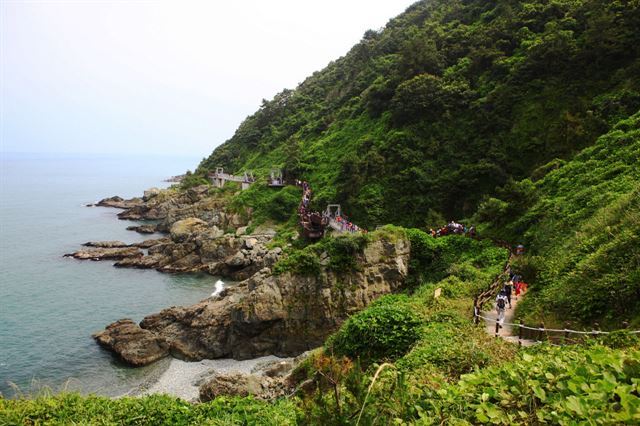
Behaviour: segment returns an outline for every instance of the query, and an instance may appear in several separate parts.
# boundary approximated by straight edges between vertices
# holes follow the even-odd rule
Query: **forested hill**
[[[198,174],[222,165],[232,171],[251,169],[264,176],[272,166],[282,166],[289,177],[304,177],[316,188],[315,201],[320,208],[329,202],[340,202],[356,222],[368,226],[388,222],[419,227],[453,217],[468,217],[475,211],[480,200],[511,180],[529,176],[537,168],[556,158],[568,159],[640,108],[640,3],[635,0],[542,0],[489,2],[482,0],[430,0],[417,2],[380,31],[369,31],[347,54],[305,80],[297,89],[282,91],[241,124],[234,135],[199,165]]]

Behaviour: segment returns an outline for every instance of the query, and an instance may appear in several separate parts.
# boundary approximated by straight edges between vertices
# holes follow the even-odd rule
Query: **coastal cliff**
[[[357,270],[337,273],[324,265],[316,276],[290,273],[274,274],[271,268],[265,267],[237,285],[226,289],[218,295],[188,307],[173,307],[144,318],[140,324],[140,332],[149,332],[168,345],[168,350],[173,356],[187,360],[228,357],[244,359],[265,355],[292,356],[322,344],[325,338],[338,327],[349,315],[366,307],[370,301],[401,288],[407,275],[410,245],[407,240],[382,237],[372,241],[356,256]],[[129,362],[138,365],[123,357],[128,345],[118,344],[118,322],[96,335],[99,342]],[[114,338],[105,340],[105,334]]]

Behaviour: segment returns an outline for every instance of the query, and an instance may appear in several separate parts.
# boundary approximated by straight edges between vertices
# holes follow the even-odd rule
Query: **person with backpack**
[[[501,290],[496,299],[497,321],[501,329],[504,321],[505,313],[507,302],[507,297],[505,291]]]
[[[509,309],[513,308],[512,307],[511,302],[511,297],[513,290],[513,281],[509,281],[507,282],[506,282],[503,288],[503,292],[504,290],[509,305]]]

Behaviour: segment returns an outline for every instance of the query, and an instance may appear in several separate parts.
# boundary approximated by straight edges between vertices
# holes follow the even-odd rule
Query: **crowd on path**
[[[440,228],[436,229],[431,228],[429,231],[430,235],[435,238],[448,235],[466,235],[473,238],[477,238],[477,232],[475,226],[468,227],[460,223],[458,223],[452,220],[446,225]]]
[[[336,225],[337,230],[341,232],[359,233],[369,233],[366,229],[362,228],[351,222],[343,215],[340,213],[333,216],[327,211],[322,213],[311,211],[310,206],[312,191],[307,181],[294,180],[296,185],[302,187],[303,193],[300,205],[299,204],[298,213],[303,227],[307,227],[309,223],[325,226],[329,224],[333,221]]]
[[[298,208],[298,214],[300,218],[301,225],[306,228],[311,224],[315,225],[317,227],[322,227],[326,226],[327,222],[323,216],[319,212],[311,211],[310,208],[310,204],[312,193],[311,187],[309,186],[308,182],[304,181],[296,180],[296,185],[302,187],[303,193],[301,201]]]
[[[509,279],[505,284],[499,293],[496,298],[496,303],[497,319],[500,329],[504,321],[505,313],[508,304],[508,309],[512,309],[512,295],[515,295],[515,299],[517,300],[519,296],[527,291],[528,285],[527,283],[523,281],[521,276],[513,272],[509,266],[508,269]]]
[[[360,227],[347,220],[347,218],[340,215],[338,215],[333,218],[329,217],[330,221],[332,218],[339,226],[341,231],[353,233],[360,232],[365,234],[369,232],[365,229]],[[327,215],[327,213],[324,214]]]

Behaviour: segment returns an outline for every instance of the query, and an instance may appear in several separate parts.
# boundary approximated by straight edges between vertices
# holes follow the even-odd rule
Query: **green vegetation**
[[[274,272],[278,274],[289,272],[305,275],[316,275],[320,273],[320,259],[326,256],[328,269],[335,272],[348,272],[356,270],[360,267],[358,260],[361,256],[364,249],[368,243],[370,237],[362,234],[349,234],[338,236],[334,238],[325,238],[316,243],[305,246],[301,249],[294,247],[285,251],[285,255],[274,267]]]
[[[297,409],[293,401],[281,400],[274,404],[270,404],[250,398],[219,398],[207,403],[194,405],[179,399],[163,395],[153,395],[141,398],[126,397],[115,399],[93,396],[82,396],[71,393],[65,393],[54,396],[44,394],[32,399],[9,400],[0,398],[0,425],[28,425],[37,424],[60,425],[78,424],[87,425],[176,425],[214,425],[218,426],[237,425],[264,425],[275,426],[296,424]]]
[[[347,356],[354,359],[360,357],[363,361],[386,359],[393,359],[404,354],[420,337],[420,328],[422,321],[405,300],[399,301],[397,296],[389,296],[379,299],[367,309],[350,317],[337,333],[327,341],[327,345],[334,354]]]

